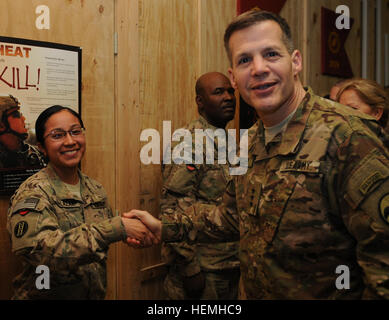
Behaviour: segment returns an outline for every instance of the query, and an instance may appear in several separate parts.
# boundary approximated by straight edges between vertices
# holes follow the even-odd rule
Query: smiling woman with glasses
[[[23,271],[14,281],[15,293],[13,299],[104,299],[106,290],[106,261],[109,244],[129,238],[148,245],[158,242],[138,219],[126,219],[119,216],[114,217],[107,200],[107,196],[102,185],[82,173],[78,168],[86,149],[85,129],[80,115],[70,108],[59,106],[52,106],[41,113],[36,122],[36,134],[39,148],[48,160],[48,166],[27,179],[19,188],[11,199],[11,203],[8,213],[7,228],[11,236],[12,250],[23,260]],[[49,276],[40,287],[36,285],[37,277],[36,268],[40,265],[46,265],[49,271]]]

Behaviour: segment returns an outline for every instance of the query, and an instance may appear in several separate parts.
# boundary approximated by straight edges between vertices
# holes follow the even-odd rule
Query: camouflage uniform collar
[[[219,129],[224,129],[222,128],[218,128],[209,123],[201,114],[198,119],[198,120],[201,124],[204,129],[210,129],[214,130]]]
[[[310,114],[314,104],[314,96],[313,90],[309,87],[304,87],[306,94],[297,109],[293,117],[289,122],[284,132],[278,135],[269,143],[265,146],[265,134],[263,124],[259,119],[258,122],[258,128],[253,143],[252,151],[255,158],[255,160],[261,160],[279,155],[287,155],[296,153],[301,140]]]
[[[73,199],[82,202],[84,201],[79,197],[74,195],[64,182],[61,180],[49,162],[46,168],[44,169],[49,178],[50,183],[53,188],[55,192],[56,197],[60,200],[69,199]],[[84,176],[78,168],[78,176],[79,174],[81,192],[82,194],[82,190],[85,189],[85,180]]]

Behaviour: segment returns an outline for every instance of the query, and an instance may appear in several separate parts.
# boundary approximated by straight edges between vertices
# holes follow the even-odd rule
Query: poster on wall
[[[62,44],[7,37],[0,37],[0,194],[12,194],[24,180],[45,166],[45,160],[36,145],[35,130],[35,121],[41,112],[52,105],[68,106],[79,113],[81,108],[81,48]]]
[[[354,22],[354,18],[350,18],[350,24],[349,28],[337,28],[337,21],[338,15],[336,12],[321,6],[321,43],[322,41],[321,50],[321,68],[322,74],[327,75],[345,78],[349,78],[353,77],[353,73],[349,59],[345,48],[345,44]]]

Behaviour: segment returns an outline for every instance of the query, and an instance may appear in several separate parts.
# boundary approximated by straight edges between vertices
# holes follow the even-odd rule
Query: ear
[[[38,142],[37,145],[38,149],[42,152],[45,157],[47,157],[47,153],[45,148],[42,144]]]
[[[238,89],[235,77],[233,71],[234,70],[230,67],[229,69],[228,67],[228,73],[229,77],[232,87],[236,90]]]
[[[302,71],[302,56],[300,51],[298,50],[294,50],[291,56],[292,62],[293,73],[295,76]]]
[[[383,112],[383,108],[378,107],[374,109],[373,110],[372,116],[375,118],[377,119],[375,120],[380,120],[381,116],[382,118]]]
[[[198,110],[200,114],[202,113],[204,108],[203,103],[203,99],[201,95],[196,95],[196,103],[198,107]]]
[[[200,95],[196,95],[196,99],[195,99],[198,106],[201,104],[202,104],[202,97]]]

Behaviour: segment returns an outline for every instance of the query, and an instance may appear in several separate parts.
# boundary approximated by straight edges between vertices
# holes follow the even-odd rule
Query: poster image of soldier
[[[11,95],[0,94],[0,193],[11,193],[29,176],[45,166],[44,157],[36,146],[27,142],[29,135],[25,122],[25,118],[20,110],[20,103],[17,98]]]

